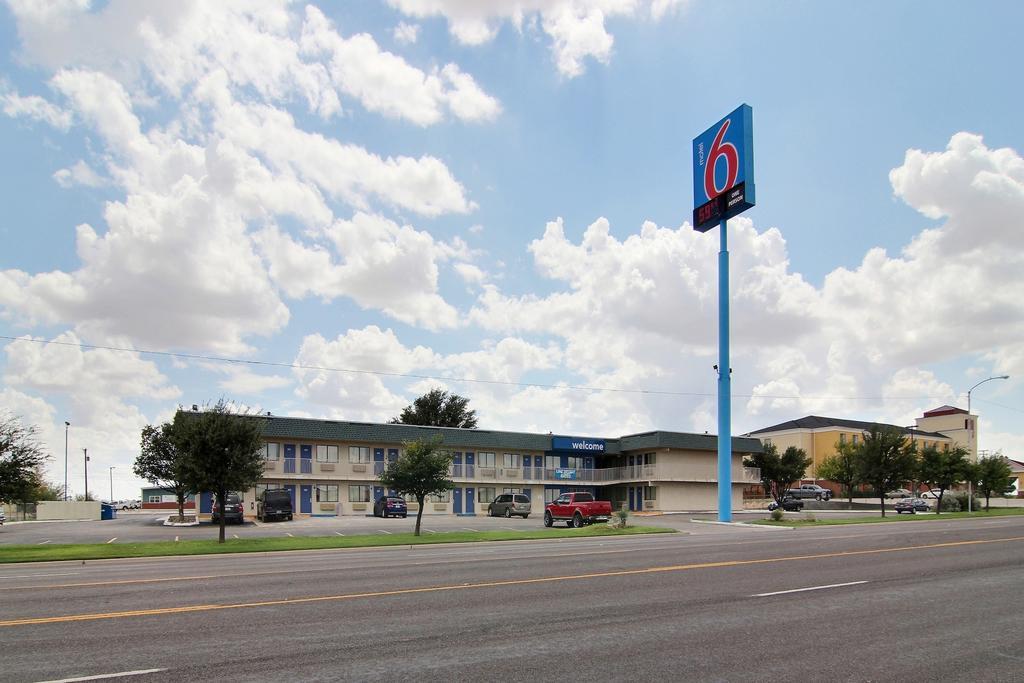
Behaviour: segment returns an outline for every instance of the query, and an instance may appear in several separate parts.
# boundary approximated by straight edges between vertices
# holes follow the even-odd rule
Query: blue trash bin
[[[111,504],[101,503],[101,520],[109,520],[116,519],[116,508]]]

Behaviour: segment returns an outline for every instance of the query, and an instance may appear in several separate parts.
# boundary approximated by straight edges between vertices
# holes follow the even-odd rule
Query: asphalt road
[[[808,679],[887,681],[907,676],[919,680],[1020,681],[1024,667],[1024,623],[1019,594],[1024,582],[1024,519],[1014,517],[779,531],[687,523],[691,534],[274,554],[0,566],[0,681],[40,681],[154,670],[125,678],[139,681],[364,680],[381,676],[422,680],[693,680],[750,681]]]

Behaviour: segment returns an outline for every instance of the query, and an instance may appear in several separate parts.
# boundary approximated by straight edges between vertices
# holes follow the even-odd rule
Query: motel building
[[[634,512],[717,510],[717,438],[713,435],[655,431],[612,438],[582,437],[472,429],[444,428],[270,416],[265,418],[265,475],[255,488],[242,494],[247,517],[255,518],[257,497],[268,488],[284,488],[290,493],[296,516],[364,516],[372,513],[375,500],[387,493],[377,479],[387,462],[399,458],[405,442],[442,436],[442,447],[452,452],[454,490],[428,498],[424,515],[486,515],[488,503],[501,493],[523,493],[531,498],[534,516],[541,517],[544,505],[564,492],[583,491]],[[744,456],[762,450],[758,438],[733,438],[732,491],[735,507],[741,507],[743,488],[759,481],[759,470],[742,466]],[[210,514],[212,502],[210,493],[200,495],[200,514]],[[416,514],[416,503],[409,501],[409,514]]]

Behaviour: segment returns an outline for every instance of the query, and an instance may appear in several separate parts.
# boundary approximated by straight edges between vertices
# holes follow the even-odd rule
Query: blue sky
[[[90,448],[95,469],[115,468],[115,497],[129,497],[140,483],[129,472],[141,425],[168,419],[176,406],[227,398],[273,413],[384,421],[434,384],[470,397],[484,427],[612,436],[649,429],[715,431],[717,234],[691,231],[690,140],[743,101],[753,106],[757,207],[729,224],[733,273],[734,427],[738,433],[813,413],[909,425],[922,411],[947,403],[966,407],[966,389],[992,374],[1012,376],[975,390],[971,406],[981,418],[980,447],[1023,458],[1024,325],[1021,214],[1024,202],[1015,43],[1024,13],[1018,3],[742,2],[615,0],[468,2],[454,0],[323,3],[10,2],[0,6],[0,141],[4,216],[0,224],[0,408],[36,424],[55,457],[50,478],[63,479],[63,421],[70,420],[69,449]],[[279,364],[263,366],[197,360],[198,355]],[[173,352],[179,357],[96,348]],[[314,371],[289,364],[361,371]]]

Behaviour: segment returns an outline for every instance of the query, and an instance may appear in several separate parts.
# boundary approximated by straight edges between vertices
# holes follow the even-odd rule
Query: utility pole
[[[88,501],[89,500],[88,479],[88,464],[89,458],[87,454],[87,448],[83,448],[84,459],[85,473],[85,500]]]
[[[114,502],[113,492],[112,477],[112,472],[115,466],[109,466],[110,486],[110,494],[109,501],[112,505]]]
[[[65,461],[64,484],[64,491],[63,500],[67,501],[68,499],[68,432],[70,425],[70,421],[65,421]]]

